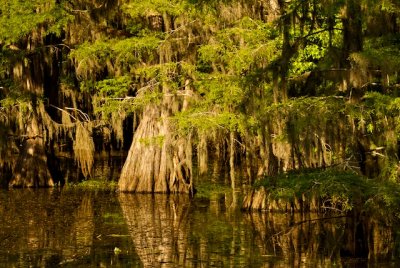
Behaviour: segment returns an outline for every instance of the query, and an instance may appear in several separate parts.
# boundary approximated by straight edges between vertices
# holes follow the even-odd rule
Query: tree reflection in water
[[[215,194],[209,199],[195,198],[190,200],[187,196],[175,195],[136,195],[109,192],[65,190],[15,190],[9,191],[0,191],[0,267],[265,267],[399,267],[397,262],[392,262],[400,256],[400,244],[399,233],[389,221],[357,216],[345,217],[309,214],[249,213],[240,211],[230,204],[236,199],[231,195]]]
[[[373,220],[347,216],[332,216],[313,214],[245,213],[229,209],[231,196],[216,195],[209,200],[188,200],[185,196],[141,195],[120,194],[119,198],[123,213],[128,225],[129,232],[135,245],[136,251],[145,267],[312,267],[362,267],[368,264],[371,267],[381,267],[392,266],[395,262],[389,263],[397,253],[395,245],[398,238],[392,230]]]
[[[320,215],[315,213],[298,214],[262,213],[246,213],[246,219],[253,227],[255,234],[255,243],[263,254],[267,255],[272,253],[278,256],[282,256],[284,264],[296,267],[308,267],[308,265],[315,265],[321,267],[364,267],[368,265],[372,267],[395,267],[395,261],[399,256],[395,245],[399,243],[399,238],[392,228],[374,219],[357,217],[357,215],[335,216]]]
[[[18,263],[24,267],[49,267],[82,258],[86,255],[90,253],[94,229],[92,199],[90,194],[77,199],[64,194],[54,189],[31,190],[23,189],[15,190],[8,192],[0,192],[0,215],[1,219],[0,230],[0,247],[8,252],[8,259],[1,259],[4,255],[0,254],[0,263]]]
[[[257,260],[257,255],[252,251],[251,242],[251,229],[244,226],[239,214],[227,212],[222,199],[203,202],[190,201],[187,196],[145,195],[138,195],[120,194],[119,198],[124,216],[127,222],[129,231],[144,267],[247,267]]]
[[[135,245],[137,253],[143,263],[144,267],[173,267],[176,265],[185,265],[186,259],[190,258],[190,252],[187,247],[188,245],[188,223],[189,219],[188,215],[190,203],[187,196],[174,196],[170,197],[166,195],[140,195],[120,194],[119,198],[122,210],[128,226],[129,232]]]

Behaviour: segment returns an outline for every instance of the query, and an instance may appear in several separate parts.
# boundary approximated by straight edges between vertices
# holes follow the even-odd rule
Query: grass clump
[[[78,183],[69,183],[65,185],[66,187],[71,188],[83,189],[100,190],[108,190],[113,191],[117,190],[119,184],[115,181],[99,180],[84,180]]]
[[[196,193],[195,197],[198,198],[204,198],[209,199],[213,196],[229,193],[233,190],[229,186],[219,185],[220,184],[207,183],[203,182],[205,183],[199,183],[196,187]]]

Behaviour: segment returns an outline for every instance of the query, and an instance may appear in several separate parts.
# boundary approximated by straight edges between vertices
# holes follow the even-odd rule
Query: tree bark
[[[343,26],[343,41],[344,59],[348,62],[349,57],[351,53],[357,52],[362,50],[363,46],[362,29],[362,14],[361,5],[359,0],[347,0],[346,3],[345,13],[342,20]]]
[[[191,146],[190,141],[184,138],[177,138],[172,136],[168,119],[169,112],[167,107],[158,107],[155,105],[150,105],[144,110],[143,117],[135,133],[131,147],[129,151],[127,159],[121,172],[119,183],[119,189],[124,192],[169,193],[175,193],[179,192],[190,193],[192,185],[191,164],[191,152],[187,150],[187,146]]]
[[[230,135],[230,161],[229,159],[230,167],[230,171],[231,187],[234,192],[236,186],[235,181],[235,147],[234,143],[235,141],[235,137],[234,132],[231,132]]]
[[[47,165],[47,158],[44,147],[44,143],[36,113],[34,110],[31,114],[31,120],[27,127],[26,136],[23,142],[21,151],[20,151],[11,181],[9,183],[9,187],[48,187],[55,186]]]

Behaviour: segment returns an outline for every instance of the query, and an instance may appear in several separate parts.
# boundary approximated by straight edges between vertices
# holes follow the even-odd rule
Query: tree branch
[[[65,109],[67,110],[78,111],[80,113],[84,120],[88,121],[86,122],[90,121],[90,118],[88,114],[83,112],[83,111],[77,108],[66,107]]]
[[[62,112],[67,114],[68,115],[76,121],[78,121],[78,119],[72,115],[67,111],[56,106],[51,104],[49,104],[49,106],[54,108]]]

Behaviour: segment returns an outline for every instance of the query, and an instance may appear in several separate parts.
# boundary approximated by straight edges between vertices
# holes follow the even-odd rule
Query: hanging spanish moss
[[[206,174],[208,170],[208,163],[209,159],[208,156],[207,139],[206,135],[200,135],[199,139],[200,139],[197,149],[198,165],[199,174],[202,175],[202,174]]]
[[[13,174],[9,184],[10,187],[49,187],[54,185],[53,179],[47,166],[47,157],[44,148],[44,143],[43,138],[40,134],[39,124],[35,111],[32,111],[29,116],[27,123],[26,135],[21,145],[21,150],[15,165]]]
[[[77,161],[79,167],[80,167],[83,174],[86,178],[90,176],[92,169],[94,161],[94,144],[92,136],[92,128],[91,123],[83,122],[79,122],[76,126],[76,130],[74,142],[73,147],[75,160]]]

